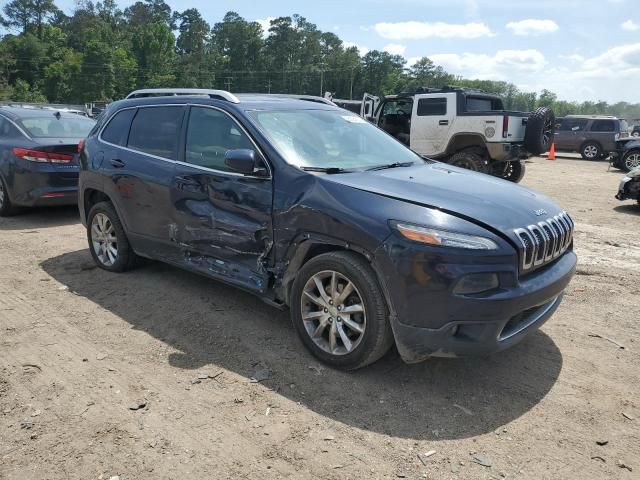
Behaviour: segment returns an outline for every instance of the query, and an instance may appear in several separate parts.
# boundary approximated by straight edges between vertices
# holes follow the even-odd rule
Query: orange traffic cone
[[[551,146],[550,150],[548,154],[548,160],[555,160],[555,143],[552,143]]]

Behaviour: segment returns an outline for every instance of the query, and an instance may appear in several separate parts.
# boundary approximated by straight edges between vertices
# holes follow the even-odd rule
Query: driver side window
[[[228,115],[216,109],[201,107],[192,107],[189,116],[185,149],[185,162],[194,165],[221,171],[232,171],[224,162],[225,155],[229,150],[244,149],[255,150],[254,145],[236,122]]]

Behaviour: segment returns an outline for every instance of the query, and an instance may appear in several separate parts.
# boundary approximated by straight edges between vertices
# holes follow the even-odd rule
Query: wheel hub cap
[[[309,279],[303,290],[301,302],[301,312],[304,326],[307,333],[314,343],[323,350],[333,355],[344,355],[354,350],[362,340],[366,326],[366,316],[363,301],[357,288],[346,276],[334,271],[323,271],[316,274]]]

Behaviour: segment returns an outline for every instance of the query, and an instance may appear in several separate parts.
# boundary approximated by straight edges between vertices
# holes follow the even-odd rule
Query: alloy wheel
[[[324,351],[333,355],[345,355],[353,351],[363,339],[366,327],[366,314],[363,299],[353,282],[344,275],[335,271],[328,270],[316,273],[307,282],[303,289],[301,304],[302,319],[306,332],[315,344]]]
[[[595,145],[589,145],[584,148],[584,153],[587,158],[592,159],[597,157],[598,153],[598,149]]]
[[[638,167],[640,167],[640,153],[635,153],[628,155],[625,159],[625,166],[628,170],[632,170]]]
[[[91,231],[91,239],[92,247],[99,261],[105,266],[109,267],[114,265],[118,256],[118,250],[116,233],[113,225],[108,216],[102,213],[97,213],[92,220]]]

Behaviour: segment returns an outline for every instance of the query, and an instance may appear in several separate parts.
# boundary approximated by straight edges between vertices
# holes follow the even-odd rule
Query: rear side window
[[[591,129],[592,132],[615,132],[615,124],[613,120],[594,120]]]
[[[128,147],[145,153],[172,160],[176,160],[181,126],[185,108],[179,107],[148,107],[139,109],[132,122],[128,142]]]
[[[588,120],[587,119],[583,119],[565,118],[559,126],[558,131],[581,131],[585,130]]]
[[[186,142],[185,161],[191,164],[216,170],[227,171],[231,170],[224,162],[226,151],[240,149],[254,149],[254,146],[248,137],[231,117],[221,111],[209,108],[192,107],[189,117]]]
[[[447,114],[447,98],[428,98],[426,99],[419,99],[418,103],[417,114],[419,116],[441,116]]]
[[[120,146],[126,146],[132,119],[136,113],[136,109],[131,109],[127,110],[123,110],[119,112],[111,119],[102,133],[102,139],[107,142]]]

